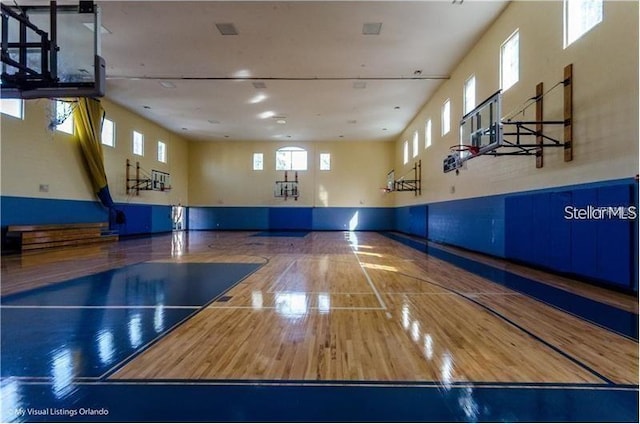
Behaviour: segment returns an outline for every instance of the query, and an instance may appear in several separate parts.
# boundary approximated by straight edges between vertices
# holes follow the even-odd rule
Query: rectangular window
[[[442,107],[442,134],[443,136],[449,133],[450,129],[451,114],[450,105],[450,101],[448,98],[444,103]]]
[[[413,135],[412,146],[412,150],[413,156],[414,158],[418,156],[419,148],[419,134],[417,130],[416,130]]]
[[[567,47],[598,24],[603,21],[603,0],[564,0],[564,47]]]
[[[519,81],[519,30],[517,30],[501,45],[500,65],[501,88],[505,91]]]
[[[331,157],[330,153],[320,153],[320,170],[327,171],[331,170]]]
[[[73,105],[71,102],[63,101],[55,101],[55,114],[56,130],[69,134],[74,134],[73,109]]]
[[[465,115],[471,111],[475,108],[476,104],[475,96],[476,92],[475,76],[473,75],[465,82],[464,87],[464,113]]]
[[[114,122],[110,120],[105,118],[103,122],[101,137],[101,141],[103,145],[106,145],[111,147],[115,147],[115,131]]]
[[[254,153],[253,156],[253,170],[263,170],[263,153]]]
[[[133,154],[136,155],[143,156],[144,154],[144,136],[141,132],[133,131]]]
[[[432,142],[432,122],[430,118],[426,123],[425,128],[425,149],[431,146]]]
[[[163,163],[167,163],[167,148],[166,144],[162,141],[158,141],[157,152],[157,159],[158,161]]]
[[[0,113],[14,117],[19,119],[23,119],[23,99],[0,99]]]
[[[290,147],[286,148],[280,149],[276,152],[276,170],[307,170],[307,152],[303,149],[295,147]]]
[[[409,160],[409,145],[407,140],[405,140],[403,146],[403,164],[407,164]]]

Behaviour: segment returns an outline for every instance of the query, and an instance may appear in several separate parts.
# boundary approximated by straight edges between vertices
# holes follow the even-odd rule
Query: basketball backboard
[[[98,97],[104,95],[105,75],[105,64],[99,53],[101,29],[99,8],[91,2],[80,1],[78,5],[55,6],[55,2],[49,6],[26,6],[2,4],[2,82],[1,89],[3,98],[33,98]]]
[[[483,102],[473,110],[465,115],[460,122],[460,145],[465,146],[469,146],[474,156],[490,152],[498,148],[502,143],[501,106],[501,91],[498,91]],[[468,152],[463,153],[468,154]]]

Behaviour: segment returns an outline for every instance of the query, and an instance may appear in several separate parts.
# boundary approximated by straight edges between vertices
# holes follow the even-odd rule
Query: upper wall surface
[[[396,205],[426,203],[584,183],[633,177],[638,171],[638,2],[604,2],[604,20],[565,49],[563,45],[563,2],[559,1],[512,2],[456,68],[451,77],[424,106],[395,144],[396,169],[408,170],[414,163],[402,164],[403,142],[407,140],[410,146],[414,132],[418,131],[420,143],[419,156],[423,164],[423,195],[416,198],[401,193],[395,194]],[[474,74],[476,79],[476,105],[499,89],[500,46],[515,30],[519,30],[520,48],[520,76],[516,84],[503,93],[503,116],[519,110],[535,93],[536,84],[543,81],[545,92],[562,80],[564,66],[573,64],[574,157],[572,162],[564,162],[561,148],[545,148],[543,169],[535,169],[535,157],[479,157],[467,162],[467,169],[456,176],[454,172],[443,174],[442,161],[450,153],[449,147],[459,143],[459,121],[463,114],[462,103],[464,82]],[[544,119],[549,120],[563,120],[562,86],[544,96]],[[451,132],[441,136],[441,107],[447,99],[451,100]],[[432,122],[432,146],[425,149],[425,124],[429,118]],[[531,107],[523,114],[516,114],[515,119],[532,119],[535,107]]]

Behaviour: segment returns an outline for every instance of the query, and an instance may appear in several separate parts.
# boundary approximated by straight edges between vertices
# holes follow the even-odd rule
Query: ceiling
[[[102,25],[109,32],[102,35],[102,53],[107,65],[107,98],[171,130],[195,140],[316,141],[356,140],[370,141],[395,139],[505,7],[506,1],[457,1],[444,1],[97,1],[102,11]],[[380,35],[363,35],[363,24],[381,22]],[[236,29],[238,35],[222,35],[215,24],[230,24]]]

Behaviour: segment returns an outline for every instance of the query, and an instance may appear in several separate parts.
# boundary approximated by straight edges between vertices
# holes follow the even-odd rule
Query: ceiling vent
[[[381,29],[382,23],[365,23],[364,25],[363,23],[362,34],[365,35],[379,35],[381,31]]]
[[[215,25],[220,33],[222,34],[220,35],[238,35],[238,32],[233,23],[216,23]]]

